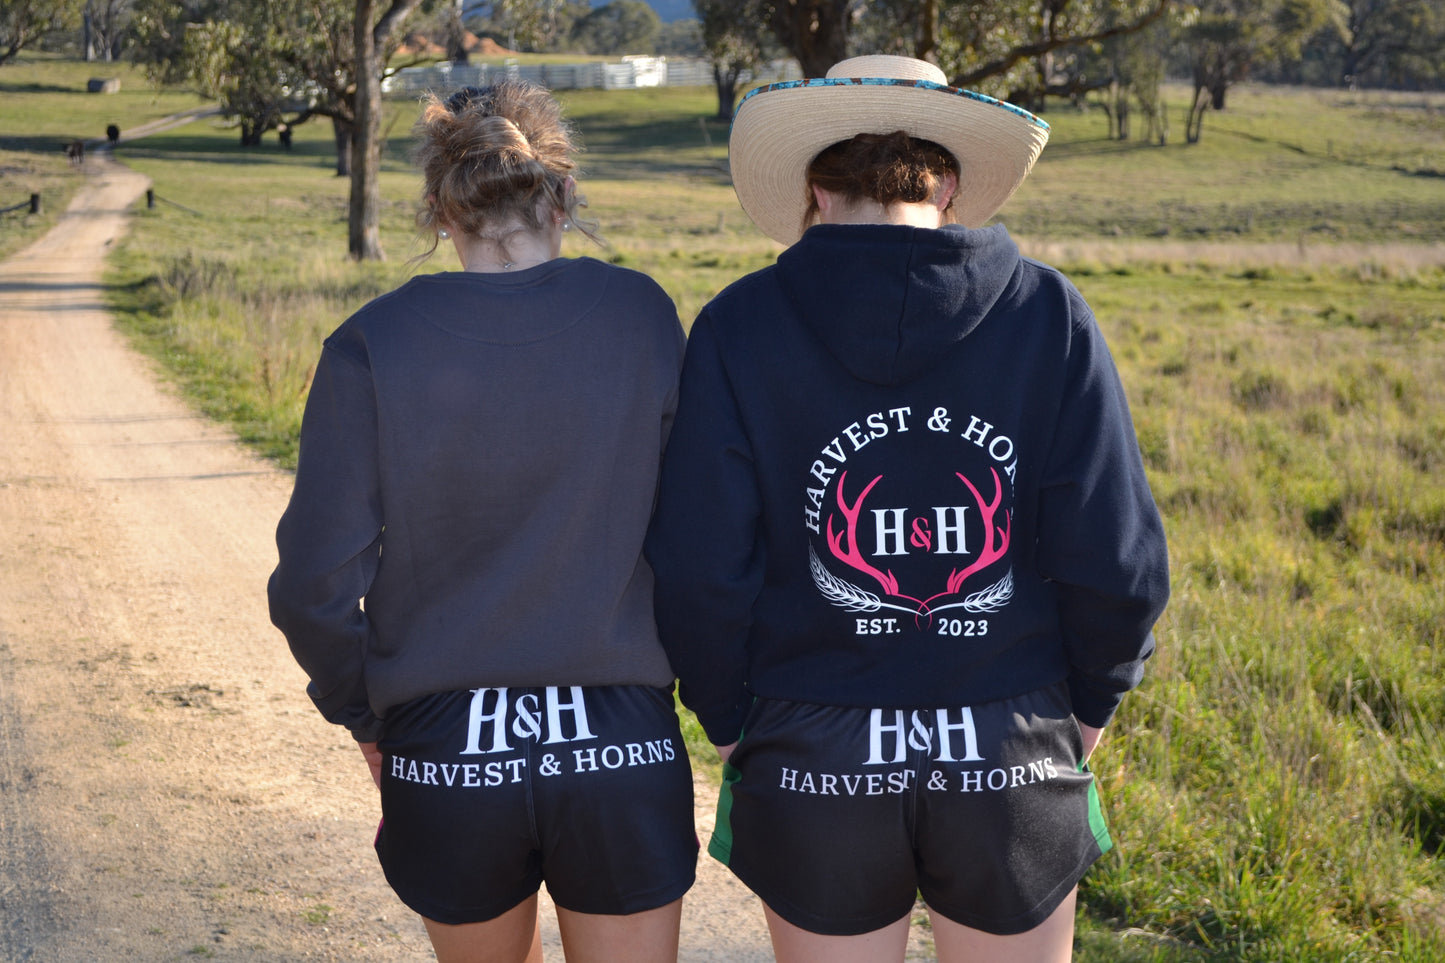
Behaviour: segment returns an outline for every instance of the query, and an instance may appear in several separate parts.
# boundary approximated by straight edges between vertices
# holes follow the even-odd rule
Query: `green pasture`
[[[1054,130],[1039,165],[1002,215],[1016,234],[1058,236],[1118,236],[1192,240],[1445,242],[1445,96],[1246,87],[1230,90],[1227,110],[1206,115],[1200,144],[1182,144],[1182,110],[1189,100],[1189,88],[1171,85],[1164,90],[1173,126],[1173,142],[1165,147],[1107,140],[1102,114],[1065,108],[1044,113]]]
[[[1070,240],[1063,266],[1092,304],[1119,363],[1171,544],[1174,598],[1158,628],[1159,652],[1142,687],[1127,699],[1094,760],[1117,846],[1085,878],[1077,958],[1086,963],[1226,963],[1388,961],[1435,963],[1445,958],[1445,309],[1445,101],[1400,96],[1246,88],[1231,92],[1229,110],[1207,116],[1201,145],[1111,143],[1098,112],[1050,111],[1055,136],[1036,171],[1001,216],[1030,248],[1056,237]],[[117,158],[152,177],[159,204],[140,210],[112,265],[112,298],[122,326],[173,375],[180,392],[284,465],[293,463],[299,415],[321,339],[352,310],[414,272],[452,268],[445,256],[411,265],[416,181],[405,160],[413,104],[389,103],[382,234],[389,261],[356,266],[345,259],[347,183],[335,177],[329,127],[303,125],[289,154],[274,142],[242,151],[237,133],[209,120],[120,147]],[[673,295],[684,323],[727,282],[774,259],[779,247],[753,230],[733,200],[711,90],[564,93],[587,147],[581,183],[609,246],[571,239],[567,249],[648,271]],[[11,168],[43,166],[61,190],[75,179],[47,138],[105,126],[119,101],[73,91],[85,66],[43,62],[0,67],[0,204],[17,190]],[[135,94],[134,110],[151,114],[195,104],[186,94]],[[1323,256],[1336,241],[1374,245],[1353,261]],[[43,129],[17,142],[15,118],[41,115]],[[14,215],[0,216],[0,251],[13,250]],[[693,755],[701,768],[716,762],[694,728]],[[1234,259],[1202,253],[1221,240],[1246,253]]]
[[[60,61],[41,55],[0,66],[0,210],[26,202],[32,193],[41,195],[41,214],[29,215],[28,208],[0,215],[0,258],[14,252],[52,228],[84,176],[71,168],[63,150],[74,140],[83,140],[89,148],[105,142],[107,125],[114,123],[124,129],[200,106],[202,102],[192,93],[154,90],[147,84],[142,72],[126,63],[90,64]],[[89,78],[117,78],[122,82],[120,91],[113,94],[86,93]]]

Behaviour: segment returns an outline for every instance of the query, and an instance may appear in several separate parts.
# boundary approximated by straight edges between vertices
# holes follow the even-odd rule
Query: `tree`
[[[158,83],[190,82],[223,99],[227,110],[241,118],[243,143],[253,143],[289,109],[296,112],[292,125],[318,115],[332,118],[338,150],[338,173],[346,172],[351,182],[348,216],[348,252],[356,260],[383,259],[378,227],[381,138],[381,81],[406,19],[424,0],[393,0],[385,7],[373,0],[188,0],[138,0],[136,57]]]
[[[539,52],[555,49],[570,33],[574,23],[587,15],[591,8],[587,0],[491,0],[489,7],[489,21],[492,28],[507,38],[506,46],[515,50]]]
[[[798,62],[806,77],[823,77],[829,68],[848,56],[849,25],[865,5],[858,0],[773,0],[765,20],[778,41]]]
[[[594,54],[648,54],[654,51],[661,23],[655,11],[643,0],[612,0],[612,2],[594,9],[575,23],[571,35],[575,46]]]
[[[350,177],[355,110],[353,27],[354,0],[137,0],[132,56],[158,85],[188,84],[220,102],[225,115],[237,119],[243,145],[255,146],[266,131],[282,125],[294,127],[320,117],[331,120],[338,176]]]
[[[661,24],[657,41],[657,54],[664,56],[698,58],[706,55],[700,21],[696,19],[683,19]]]
[[[756,71],[766,58],[765,48],[769,36],[759,3],[734,0],[694,0],[694,7],[700,18],[704,51],[712,64],[718,103],[716,118],[725,121],[730,120],[736,103],[738,84],[745,73]]]
[[[388,49],[399,35],[405,21],[423,0],[390,0],[383,10],[378,0],[356,0],[353,27],[355,93],[355,126],[352,144],[351,185],[348,219],[348,252],[354,260],[383,260],[385,256],[379,238],[382,82]]]
[[[463,16],[465,0],[449,0],[442,15],[442,33],[448,61],[456,65],[466,65],[469,61],[469,52],[466,45],[467,37]]]
[[[24,50],[35,45],[49,35],[61,31],[74,29],[79,24],[82,0],[0,0],[0,64],[4,64]]]
[[[1328,21],[1331,0],[1203,0],[1197,4],[1200,15],[1184,32],[1193,74],[1193,95],[1186,127],[1186,141],[1191,144],[1200,141],[1204,114],[1209,109],[1224,110],[1228,88],[1248,76],[1252,67],[1267,59],[1288,59],[1298,57],[1302,43]]]
[[[882,51],[906,54],[939,64],[955,86],[975,86],[988,80],[1004,94],[1037,104],[1045,94],[1077,95],[1082,90],[1077,85],[1064,89],[1055,81],[1068,76],[1055,68],[1055,52],[1091,46],[1145,29],[1162,17],[1172,0],[882,0],[865,4],[852,0],[772,0],[764,5],[764,20],[785,49],[798,60],[805,76],[820,76],[854,50],[850,40],[855,34],[866,41],[870,52]]]
[[[290,2],[270,3],[260,0],[138,0],[135,15],[133,59],[145,66],[153,82],[160,84],[186,83],[195,86],[201,95],[218,101],[224,115],[237,121],[243,146],[259,145],[262,135],[280,122],[284,110],[295,100],[295,90],[305,83],[288,65],[285,48],[291,37],[285,25]]]
[[[1388,72],[1393,66],[1413,58],[1433,58],[1439,67],[1442,36],[1445,18],[1436,0],[1341,0],[1344,9],[1334,26],[1342,46],[1341,81],[1352,88],[1363,78],[1375,73]]]
[[[1141,139],[1162,146],[1168,142],[1169,126],[1161,90],[1166,71],[1166,58],[1178,26],[1165,17],[1137,34],[1109,39],[1098,46],[1099,57],[1106,66],[1109,83],[1105,89],[1104,105],[1110,124],[1110,137],[1120,140],[1128,140],[1131,132],[1130,118],[1136,105],[1145,125]]]
[[[353,45],[353,20],[355,13],[352,0],[287,0],[273,5],[273,19],[287,40],[280,54],[289,75],[298,79],[291,85],[291,94],[300,110],[289,122],[293,127],[320,116],[331,120],[336,158],[336,176],[351,177],[353,135],[355,127],[355,55]]]
[[[123,40],[129,25],[131,6],[130,0],[86,0],[83,11],[82,38],[83,55],[86,61],[99,60],[109,62],[119,59]]]
[[[1139,33],[1157,22],[1169,8],[1171,0],[1027,0],[1010,4],[927,0],[926,6],[934,6],[939,10],[935,25],[925,28],[924,37],[935,37],[936,48],[919,52],[923,57],[936,57],[954,86],[971,87],[993,78],[1007,79],[1006,96],[1032,106],[1041,106],[1045,95],[1077,97],[1105,82],[1102,77],[1092,83],[1057,62],[1061,54],[1093,47],[1111,40]]]

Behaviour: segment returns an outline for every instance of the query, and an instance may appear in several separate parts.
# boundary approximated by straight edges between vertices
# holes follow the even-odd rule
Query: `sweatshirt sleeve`
[[[679,698],[694,712],[714,745],[726,745],[738,740],[751,699],[747,691],[747,641],[753,607],[763,583],[763,550],[758,531],[761,509],[752,451],[707,313],[695,322],[688,342],[681,381],[679,405],[663,462],[658,504],[646,544],[646,555],[656,578],[655,607],[660,638],[679,680]]]
[[[1070,667],[1069,683],[1076,717],[1089,726],[1104,727],[1112,717],[1125,692],[1138,685],[1154,648],[1152,629],[1168,598],[1168,561],[1162,522],[1147,482],[1127,402],[1112,359],[1092,315],[1083,307],[1072,332],[1062,406],[1040,496],[1038,562],[1041,575],[1055,582],[1059,619]]]
[[[369,706],[364,668],[370,625],[361,603],[378,569],[383,523],[379,478],[376,404],[369,369],[360,361],[340,352],[329,340],[317,368],[304,413],[295,488],[276,532],[279,562],[268,584],[271,619],[285,636],[296,659],[311,680],[306,691],[326,719],[349,729],[358,741],[375,741],[381,725]]]

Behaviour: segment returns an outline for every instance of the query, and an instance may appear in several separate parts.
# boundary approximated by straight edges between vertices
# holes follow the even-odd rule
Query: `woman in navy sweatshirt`
[[[659,630],[689,705],[728,765],[711,850],[763,899],[778,960],[902,960],[915,894],[927,903],[941,961],[1068,960],[1078,878],[1110,844],[1087,758],[1126,691],[1139,683],[1168,590],[1165,542],[1115,368],[1088,305],[1060,273],[1021,256],[1003,226],[982,227],[1024,178],[1048,136],[1044,122],[1012,106],[948,86],[935,66],[902,57],[864,57],[839,64],[824,78],[759,87],[738,108],[729,149],[741,205],[768,235],[791,245],[772,266],[736,282],[705,307],[693,326],[647,554],[656,572]]]
[[[424,235],[453,245],[463,270],[420,276],[363,307],[326,340],[307,401],[294,494],[276,532],[280,561],[270,581],[271,615],[311,680],[308,691],[325,717],[352,732],[380,788],[383,822],[375,845],[388,880],[403,901],[422,916],[440,961],[541,962],[537,889],[546,881],[569,958],[664,962],[676,959],[681,897],[693,882],[696,856],[690,769],[677,725],[670,667],[653,624],[652,575],[641,555],[682,360],[683,336],[671,299],[646,276],[588,258],[560,258],[563,233],[577,224],[572,142],[556,101],[543,89],[510,81],[427,103],[418,125],[424,201],[417,222]]]

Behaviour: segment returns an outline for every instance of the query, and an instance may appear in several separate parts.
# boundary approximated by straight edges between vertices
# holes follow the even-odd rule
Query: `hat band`
[[[1030,112],[1013,104],[970,90],[939,84],[929,80],[879,77],[841,78],[812,78],[774,83],[758,87],[748,92],[739,104],[738,111],[752,98],[763,93],[783,90],[828,87],[874,86],[912,88],[933,90],[962,97],[979,103],[1002,108],[1026,120],[1045,131],[1050,130],[1050,125]]]

